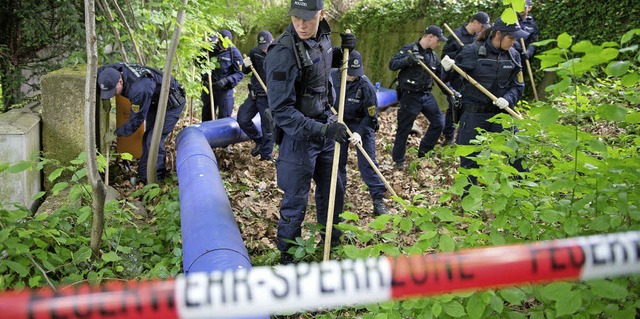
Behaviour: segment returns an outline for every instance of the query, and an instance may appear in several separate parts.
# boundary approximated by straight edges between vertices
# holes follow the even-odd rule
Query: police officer
[[[213,47],[213,51],[207,51],[210,61],[217,60],[219,66],[211,72],[214,106],[217,113],[217,119],[223,118],[231,116],[234,105],[233,88],[243,79],[244,75],[241,69],[243,61],[241,53],[235,46],[227,44],[233,39],[229,30],[222,30],[219,35],[229,40],[223,43],[217,33],[209,37]],[[207,121],[213,119],[211,112],[210,97],[208,92],[203,90],[201,94],[201,99],[203,103],[202,117],[202,121]],[[204,87],[208,89],[208,76],[205,72],[202,76],[202,80]]]
[[[522,55],[522,59],[527,59],[531,60],[535,53],[535,46],[531,43],[537,42],[539,37],[540,30],[534,19],[530,13],[532,9],[532,0],[526,0],[525,3],[524,11],[518,13],[518,21],[522,30],[523,30],[529,33],[529,36],[523,37],[525,44],[527,50],[523,52],[520,41],[517,41],[514,45],[515,49]]]
[[[326,226],[334,148],[335,142],[347,142],[346,128],[343,124],[332,121],[330,107],[333,103],[334,96],[330,72],[333,63],[338,66],[341,59],[334,59],[333,55],[341,56],[341,49],[332,47],[330,40],[330,28],[324,17],[323,0],[291,0],[290,10],[291,22],[283,33],[270,46],[265,61],[269,106],[275,123],[277,127],[274,136],[279,144],[279,156],[276,162],[277,181],[279,186],[284,192],[280,210],[277,246],[281,253],[281,263],[293,263],[293,256],[287,252],[291,245],[288,241],[301,236],[301,225],[304,220],[311,180],[315,180],[316,186],[315,194],[318,223]],[[338,178],[335,197],[334,224],[340,222],[339,215],[342,211],[344,196],[342,185]],[[342,34],[342,47],[350,49],[355,48],[355,36],[351,34]],[[337,229],[332,232],[331,244],[338,244],[341,232]]]
[[[251,49],[248,56],[244,60],[244,64],[242,70],[244,74],[252,73],[251,66],[255,69],[258,74],[253,74],[249,86],[249,96],[239,108],[237,115],[237,120],[240,127],[256,144],[251,153],[254,157],[260,155],[260,160],[268,160],[272,159],[273,143],[271,128],[272,124],[271,114],[268,108],[267,94],[257,78],[258,75],[263,82],[266,80],[264,68],[264,62],[267,50],[273,39],[272,35],[268,30],[263,30],[259,32],[257,39],[258,45]],[[252,120],[254,116],[259,113],[260,114],[261,126],[261,134],[257,129]]]
[[[476,87],[465,80],[463,85],[462,96],[462,105],[463,111],[458,132],[457,143],[461,145],[468,145],[472,139],[476,138],[478,128],[491,132],[500,132],[504,130],[500,124],[489,122],[488,120],[508,107],[513,108],[522,96],[524,87],[520,54],[512,47],[517,39],[528,35],[517,23],[507,24],[498,18],[491,28],[486,30],[472,45],[465,46],[454,60],[445,55],[442,61],[442,65],[445,70],[450,70],[454,64],[458,66],[472,78],[498,98],[494,102]],[[477,164],[472,158],[475,154],[460,158],[460,166],[464,168],[477,168]],[[515,168],[522,171],[521,163],[518,159],[514,164]],[[475,183],[475,177],[471,181]]]
[[[131,114],[129,120],[116,129],[115,136],[130,136],[146,121],[142,142],[142,154],[138,164],[138,177],[145,184],[147,177],[147,163],[150,145],[154,127],[162,82],[162,72],[152,68],[132,63],[115,63],[98,68],[98,84],[101,99],[108,100],[117,94],[126,98],[131,102]],[[165,139],[173,130],[185,105],[185,92],[182,86],[173,77],[171,78],[169,95],[164,123],[162,127],[156,170],[159,180],[166,176],[165,162],[166,153],[165,148]]]
[[[464,24],[453,31],[453,32],[464,46],[468,45],[474,42],[477,37],[483,30],[491,27],[489,14],[479,10],[472,18],[470,22]],[[443,130],[443,134],[445,138],[445,145],[452,145],[454,142],[455,125],[453,115],[453,108],[458,101],[450,99],[448,108],[445,113],[445,122]],[[450,35],[442,49],[442,58],[446,55],[455,60],[455,58],[463,47],[453,35]],[[460,93],[462,83],[460,79],[450,83],[451,88]],[[457,114],[458,119],[461,114]]]
[[[375,132],[378,128],[377,99],[375,88],[364,74],[361,54],[355,50],[350,53],[348,65],[344,107],[344,122],[353,133],[349,140],[355,145],[359,143],[376,166]],[[361,152],[357,149],[357,156],[358,166],[362,179],[368,187],[373,203],[373,212],[375,216],[390,214],[383,200],[386,190],[385,185]],[[340,149],[340,156],[339,173],[345,190],[347,182],[347,173],[346,168],[348,156],[349,143],[344,143]],[[333,81],[336,85],[337,96],[339,96],[340,88],[339,72],[332,72]],[[339,110],[339,104],[336,100],[335,107]]]
[[[418,157],[423,157],[434,148],[442,131],[444,123],[444,117],[431,92],[433,81],[431,77],[416,61],[420,60],[438,76],[442,74],[440,60],[434,50],[438,47],[441,40],[446,42],[447,38],[443,36],[442,31],[439,27],[433,25],[426,28],[423,35],[418,41],[403,46],[392,58],[389,63],[389,68],[393,71],[400,70],[398,77],[398,83],[400,107],[397,114],[397,127],[392,156],[397,170],[403,170],[406,159],[405,155],[407,140],[415,120],[420,113],[424,114],[430,122],[429,126],[419,145]]]

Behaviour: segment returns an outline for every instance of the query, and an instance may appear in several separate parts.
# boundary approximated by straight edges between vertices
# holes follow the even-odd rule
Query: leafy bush
[[[105,230],[103,236],[102,257],[96,261],[92,260],[89,246],[92,214],[90,188],[86,182],[84,165],[85,155],[81,155],[67,166],[59,166],[47,178],[55,183],[49,195],[64,195],[65,199],[61,206],[50,212],[44,212],[35,216],[25,207],[9,210],[0,210],[0,289],[31,287],[72,285],[87,281],[93,283],[106,279],[165,278],[173,277],[181,272],[182,257],[178,194],[176,185],[168,185],[161,188],[156,184],[148,185],[130,196],[141,199],[151,209],[149,218],[136,213],[138,209],[128,200],[108,201],[105,208]],[[44,159],[35,163],[23,162],[12,165],[0,165],[5,169],[16,172],[31,168],[40,169],[45,165],[60,165],[49,160]],[[70,181],[58,181],[63,171],[71,171],[74,175]]]

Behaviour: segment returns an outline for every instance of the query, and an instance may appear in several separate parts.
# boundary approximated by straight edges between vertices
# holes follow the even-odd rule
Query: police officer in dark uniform
[[[524,54],[520,42],[518,41],[514,44],[514,48],[522,55],[522,60],[527,59],[531,60],[535,53],[535,46],[531,43],[537,42],[539,37],[540,30],[534,19],[530,13],[532,6],[532,0],[525,0],[525,6],[524,11],[518,13],[518,21],[522,30],[523,30],[529,33],[529,35],[523,38],[526,46],[526,50]]]
[[[130,136],[146,121],[142,142],[143,146],[142,153],[138,166],[138,175],[141,181],[146,183],[147,175],[147,163],[150,145],[154,127],[162,82],[162,72],[152,68],[132,63],[115,63],[98,68],[98,84],[101,99],[106,100],[110,99],[115,95],[120,95],[128,99],[131,103],[131,118],[115,130],[115,136]],[[166,176],[165,161],[166,154],[165,147],[166,137],[172,132],[184,107],[186,101],[184,89],[172,76],[171,80],[166,114],[162,129],[157,162],[157,174],[160,179]]]
[[[442,131],[444,123],[444,117],[431,92],[433,80],[429,74],[416,62],[420,60],[438,76],[442,75],[442,69],[440,65],[440,60],[434,50],[438,47],[441,40],[446,42],[447,38],[443,36],[442,31],[439,27],[433,25],[426,28],[423,35],[418,41],[403,46],[392,58],[389,63],[389,68],[393,71],[400,70],[398,77],[398,83],[400,107],[397,114],[397,129],[392,154],[396,169],[403,170],[406,159],[405,155],[407,140],[415,120],[420,113],[424,114],[430,122],[429,126],[419,145],[418,157],[423,157],[434,148]],[[410,50],[414,54],[409,54]]]
[[[464,24],[453,31],[453,32],[464,46],[466,46],[474,42],[479,34],[485,29],[487,29],[491,27],[489,15],[482,11],[480,11],[475,14],[470,22]],[[450,99],[448,108],[445,113],[445,122],[443,130],[443,134],[445,138],[445,145],[452,145],[454,142],[455,125],[453,115],[453,109],[458,101],[454,99]],[[441,57],[448,56],[452,59],[456,59],[455,58],[463,47],[456,39],[454,35],[450,35],[447,40],[443,48]],[[462,80],[457,80],[450,83],[451,88],[457,92],[461,92]],[[460,114],[457,114],[458,119],[454,119],[458,121]]]
[[[265,62],[269,105],[276,127],[273,135],[280,146],[276,167],[278,185],[284,192],[280,210],[277,246],[281,253],[281,263],[293,263],[293,256],[287,252],[292,245],[288,241],[301,236],[301,227],[306,211],[311,180],[315,180],[316,186],[315,194],[318,224],[326,225],[330,190],[334,146],[335,142],[347,142],[346,126],[331,120],[332,114],[330,108],[334,100],[334,93],[330,73],[332,65],[339,66],[341,58],[335,59],[333,55],[341,56],[341,49],[332,47],[330,40],[330,27],[324,19],[323,0],[292,0],[288,14],[292,21],[283,33],[270,46]],[[338,178],[335,196],[334,223],[340,222],[339,215],[342,211],[344,196],[342,184]],[[355,47],[355,36],[351,34],[342,34],[342,47],[351,49]],[[336,228],[332,233],[331,244],[338,244],[341,232]]]
[[[267,94],[257,78],[256,74],[252,74],[249,86],[249,96],[239,108],[237,115],[237,120],[240,127],[256,144],[250,155],[255,156],[260,155],[260,160],[271,160],[274,145],[271,131],[272,121],[271,114],[268,108]],[[258,35],[258,45],[251,49],[248,56],[244,60],[244,64],[242,70],[244,74],[252,73],[251,66],[256,70],[257,74],[263,82],[266,80],[264,68],[264,62],[267,50],[273,39],[272,34],[266,30],[261,30]],[[261,126],[261,132],[258,131],[252,120],[254,116],[259,113],[260,114]]]
[[[353,133],[350,142],[354,144],[361,144],[363,148],[374,164],[377,166],[376,158],[375,133],[378,129],[377,98],[375,88],[364,74],[361,54],[355,50],[350,53],[348,65],[343,118],[346,125]],[[368,187],[373,203],[373,212],[375,216],[390,214],[383,200],[386,190],[385,185],[361,152],[357,149],[357,156],[358,166],[362,179]],[[338,168],[341,180],[345,189],[347,184],[347,173],[346,168],[348,157],[349,143],[344,143],[340,149],[340,163]],[[336,71],[332,73],[338,97],[340,90],[340,73]],[[339,108],[339,100],[335,104],[337,111]]]
[[[447,56],[443,58],[442,65],[445,70],[449,71],[454,63],[472,78],[498,98],[495,102],[468,81],[464,80],[462,95],[462,105],[463,111],[458,132],[457,143],[461,145],[467,145],[478,135],[477,128],[490,132],[501,132],[504,128],[499,124],[487,121],[507,107],[513,108],[522,96],[524,89],[524,85],[520,55],[513,47],[517,39],[529,35],[521,29],[518,23],[506,24],[499,18],[490,29],[486,30],[473,44],[463,48],[454,61]],[[460,157],[460,166],[464,168],[475,168],[479,166],[472,158],[475,154],[468,157]],[[517,159],[513,166],[517,169],[523,171],[521,164]],[[471,181],[475,183],[475,178]]]
[[[210,61],[217,60],[219,66],[211,72],[214,106],[217,113],[217,119],[224,118],[231,116],[234,107],[233,88],[243,79],[244,75],[241,69],[243,61],[241,53],[236,47],[228,43],[233,39],[229,30],[222,30],[219,35],[228,40],[223,42],[217,34],[211,35],[210,40],[212,42],[213,50],[207,52]],[[203,103],[202,116],[202,121],[207,121],[213,119],[211,112],[210,97],[208,92],[203,90],[201,94],[201,99]],[[205,72],[202,76],[203,86],[208,89],[208,76]]]

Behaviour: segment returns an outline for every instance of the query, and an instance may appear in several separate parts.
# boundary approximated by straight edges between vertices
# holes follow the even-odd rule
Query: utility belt
[[[263,91],[260,91],[254,90],[252,85],[250,84],[248,84],[248,88],[250,96],[252,100],[256,100],[257,97],[266,97],[267,95],[267,93]]]
[[[186,94],[183,86],[179,84],[175,83],[178,85],[172,85],[169,93],[168,102],[168,109],[173,109],[183,105],[186,103]]]
[[[501,109],[494,105],[481,106],[477,105],[464,105],[463,107],[463,111],[465,112],[478,113],[493,113],[498,114],[496,113],[500,113],[503,111]]]
[[[433,86],[424,86],[426,87],[422,87],[414,89],[402,89],[404,93],[416,93],[420,94],[431,93],[432,87]]]

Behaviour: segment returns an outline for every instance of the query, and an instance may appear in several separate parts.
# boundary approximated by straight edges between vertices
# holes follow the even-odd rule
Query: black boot
[[[280,264],[285,265],[294,263],[294,256],[286,252],[281,252],[280,259]]]
[[[379,199],[373,199],[373,212],[375,216],[385,215],[390,214],[390,213],[385,204],[382,198],[377,198]]]
[[[255,145],[251,152],[251,156],[255,157],[259,155],[260,154],[261,144],[260,140],[255,140]]]

